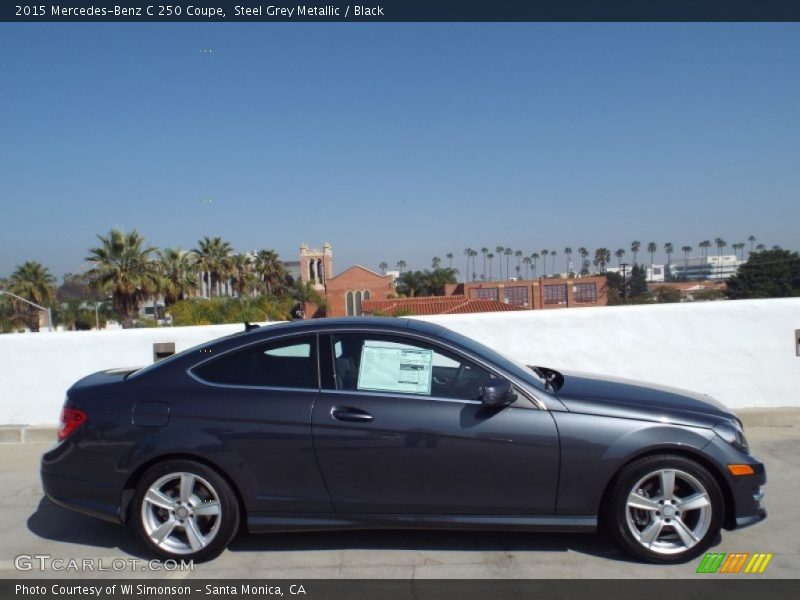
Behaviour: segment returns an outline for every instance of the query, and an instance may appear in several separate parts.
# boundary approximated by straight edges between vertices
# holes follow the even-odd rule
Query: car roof
[[[423,321],[403,318],[385,317],[336,317],[332,318],[320,318],[278,323],[271,325],[254,329],[244,334],[255,338],[268,337],[277,332],[286,333],[293,331],[297,332],[323,330],[354,329],[364,328],[394,330],[410,329],[432,335],[446,336],[450,331],[441,326]]]

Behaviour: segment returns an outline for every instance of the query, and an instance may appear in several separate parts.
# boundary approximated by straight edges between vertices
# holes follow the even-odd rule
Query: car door
[[[312,427],[318,460],[337,511],[350,514],[395,514],[548,515],[554,513],[559,453],[557,432],[552,416],[522,396],[513,405],[500,408],[483,407],[480,398],[483,386],[497,374],[456,351],[414,336],[361,332],[320,336],[321,362],[331,374],[323,384],[312,414]]]
[[[317,339],[316,333],[268,340],[245,346],[204,362],[192,369],[192,376],[199,384],[191,395],[190,402],[171,421],[185,421],[193,428],[199,427],[219,441],[224,449],[234,454],[241,469],[247,474],[245,484],[251,495],[245,501],[249,511],[274,513],[289,512],[330,512],[332,506],[318,467],[313,447],[310,418],[313,405],[319,393]]]

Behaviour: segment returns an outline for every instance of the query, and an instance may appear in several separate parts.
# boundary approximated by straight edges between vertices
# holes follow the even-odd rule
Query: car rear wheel
[[[147,470],[140,480],[135,491],[131,517],[135,529],[149,547],[158,555],[167,558],[189,560],[207,560],[215,557],[225,549],[239,528],[239,509],[236,496],[227,481],[215,471],[203,464],[187,460],[172,460],[157,464]]]
[[[724,506],[722,493],[716,480],[702,465],[681,456],[665,454],[645,457],[626,465],[619,473],[611,493],[610,501],[606,507],[606,525],[623,548],[637,558],[659,563],[679,563],[692,559],[706,550],[718,538],[722,523]]]

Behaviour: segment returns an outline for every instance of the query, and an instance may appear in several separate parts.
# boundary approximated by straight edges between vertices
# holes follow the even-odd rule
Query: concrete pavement
[[[0,444],[0,578],[104,577],[215,578],[553,578],[669,578],[718,577],[694,574],[699,560],[683,565],[663,567],[632,562],[601,535],[482,532],[378,531],[240,535],[226,552],[210,563],[194,565],[194,571],[151,571],[145,562],[150,558],[137,538],[124,528],[60,509],[43,500],[38,477],[38,461],[47,444]],[[775,555],[762,577],[798,577],[800,561],[800,521],[797,516],[797,500],[800,496],[800,427],[754,427],[746,431],[753,451],[767,466],[766,501],[769,519],[751,528],[723,533],[721,542],[712,550],[720,552],[771,552]],[[94,559],[95,571],[32,570],[22,571],[15,569],[15,556],[47,554],[54,559]]]

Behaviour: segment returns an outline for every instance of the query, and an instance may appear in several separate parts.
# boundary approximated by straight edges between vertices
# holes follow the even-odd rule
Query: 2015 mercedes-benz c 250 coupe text
[[[278,324],[229,336],[169,357],[144,369],[104,371],[79,380],[66,394],[57,444],[43,456],[41,468],[45,493],[58,505],[133,527],[156,555],[197,560],[213,558],[225,548],[243,524],[252,532],[364,528],[433,528],[592,532],[602,523],[624,549],[641,559],[663,563],[689,560],[715,543],[721,530],[747,526],[766,518],[762,502],[765,469],[749,452],[738,418],[708,397],[674,389],[524,366],[466,337],[436,325],[410,319],[348,318]]]

